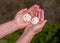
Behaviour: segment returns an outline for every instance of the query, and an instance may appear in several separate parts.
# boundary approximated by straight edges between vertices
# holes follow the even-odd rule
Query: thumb
[[[47,20],[44,20],[43,23],[41,23],[42,28],[45,24],[46,24]]]

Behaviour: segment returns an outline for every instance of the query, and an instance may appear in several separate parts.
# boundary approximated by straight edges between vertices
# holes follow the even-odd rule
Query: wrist
[[[19,29],[19,27],[15,20],[12,20],[12,23],[14,26],[15,27],[18,29]]]
[[[23,35],[25,35],[29,37],[31,36],[31,37],[36,35],[34,33],[30,31],[31,32],[24,32]]]
[[[19,19],[16,19],[15,17],[14,21],[18,27],[18,29],[20,29],[24,28],[22,25],[22,24]]]
[[[36,34],[34,34],[31,32],[26,32],[28,33],[23,33],[22,37],[21,38],[21,39],[25,39],[26,43],[30,43],[30,42],[35,35]]]

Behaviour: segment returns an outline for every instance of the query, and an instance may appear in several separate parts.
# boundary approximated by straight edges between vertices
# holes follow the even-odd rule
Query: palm
[[[24,27],[30,23],[28,23],[24,22],[22,17],[23,17],[24,14],[27,13],[27,9],[22,9],[22,10],[18,12],[15,18],[19,26]]]
[[[44,10],[40,9],[36,10],[34,17],[35,16],[37,16],[39,19],[39,23],[35,25],[30,24],[30,25],[26,27],[25,32],[30,32],[28,31],[35,33],[36,34],[41,31],[42,31],[43,26],[44,26],[47,21],[48,20],[44,20]]]
[[[27,26],[28,25],[30,24],[28,22],[24,22],[22,17],[24,17],[22,16],[26,13],[30,13],[32,15],[34,14],[31,12],[35,12],[33,11],[37,9],[39,8],[39,6],[36,5],[32,6],[30,9],[26,10],[28,9],[23,9],[18,12],[15,18],[19,26],[23,27],[22,28]],[[36,9],[35,9],[35,8],[36,8]]]

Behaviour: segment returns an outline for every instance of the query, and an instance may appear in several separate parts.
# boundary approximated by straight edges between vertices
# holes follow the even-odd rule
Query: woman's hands
[[[28,12],[31,14],[32,18],[37,17],[39,18],[39,20],[38,24],[33,25],[31,22],[25,29],[24,32],[21,36],[16,42],[17,43],[30,43],[30,42],[34,36],[35,35],[39,32],[41,32],[43,27],[47,21],[48,20],[44,20],[44,10],[40,9],[39,10],[39,6],[35,5],[35,8],[34,6],[29,9]],[[37,7],[36,8],[36,6],[37,6]]]
[[[34,13],[36,14],[35,17],[36,15],[39,19],[39,23],[35,25],[29,24],[31,25],[27,26],[24,32],[25,33],[33,33],[34,35],[41,31],[42,31],[43,26],[46,24],[47,20],[44,20],[44,10],[40,9],[39,9]]]
[[[27,13],[31,14],[32,17],[35,15],[32,13],[36,13],[33,11],[35,11],[40,7],[37,5],[32,6],[31,8],[27,9],[28,8],[23,9],[16,13],[18,14],[16,15],[15,19],[14,19],[17,24],[19,28],[23,28],[29,25],[31,23],[29,22],[24,22],[22,16],[23,18],[23,15]]]
[[[34,33],[36,32],[36,33],[40,32],[47,21],[48,20],[44,20],[44,10],[38,8],[40,7],[37,5],[36,5],[32,6],[32,7],[28,9],[26,8],[19,11],[16,16],[15,19],[16,22],[20,29],[21,28],[26,27],[25,32],[29,31],[30,33],[30,31]],[[27,13],[31,14],[32,17],[38,17],[39,19],[39,23],[35,25],[32,25],[30,22],[32,21],[28,22],[24,22],[22,16],[23,18],[24,13],[25,15]]]

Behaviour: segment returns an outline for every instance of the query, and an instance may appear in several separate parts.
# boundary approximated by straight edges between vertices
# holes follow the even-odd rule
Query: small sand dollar
[[[39,22],[39,18],[38,17],[34,17],[33,19],[32,17],[32,24],[37,24]]]
[[[29,22],[31,19],[31,15],[27,13],[28,14],[24,14],[23,19],[25,22]]]

